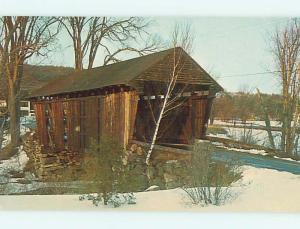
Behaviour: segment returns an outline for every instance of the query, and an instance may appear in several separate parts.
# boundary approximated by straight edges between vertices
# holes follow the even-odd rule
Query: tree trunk
[[[158,132],[160,125],[160,123],[163,117],[164,111],[165,113],[165,108],[167,103],[171,88],[171,83],[169,83],[166,95],[164,97],[164,101],[160,112],[159,115],[158,119],[156,123],[155,129],[151,143],[150,148],[148,151],[146,159],[146,164],[149,165],[150,163],[150,159],[154,146],[156,142]]]
[[[266,107],[265,106],[264,101],[263,103],[263,99],[259,90],[257,89],[258,96],[260,101],[263,114],[266,127],[266,128],[268,135],[269,142],[271,146],[271,148],[275,149],[275,145],[274,138],[272,132],[271,122],[270,121],[269,114]]]
[[[160,123],[162,119],[164,111],[166,104],[167,100],[165,97],[162,109],[160,112],[158,119],[156,123],[154,134],[151,142],[150,148],[147,154],[146,160],[146,164],[149,165],[150,163],[150,159],[154,146],[156,142],[158,132],[160,125]]]
[[[4,135],[4,130],[6,121],[6,117],[4,117],[1,118],[0,116],[0,151],[2,148],[2,146],[4,138],[3,139]],[[2,121],[2,118],[4,119]]]
[[[271,144],[271,148],[275,149],[275,145],[274,138],[272,133],[272,129],[268,113],[266,111],[264,115],[265,117],[265,123],[268,135],[270,146]]]
[[[286,144],[286,153],[290,156],[292,156],[293,155],[294,145],[295,136],[293,136],[292,131],[292,127],[291,125],[293,118],[291,115],[291,114],[290,110],[288,113],[287,122],[287,127]]]
[[[80,36],[77,40],[73,40],[74,46],[74,51],[75,65],[75,69],[76,71],[80,71],[83,70],[83,56],[81,44],[81,41]]]
[[[214,106],[212,103],[210,114],[210,118],[209,119],[210,125],[213,125],[215,117]]]
[[[81,54],[81,50],[80,52],[79,50],[77,54],[75,54],[75,69],[76,71],[80,71],[83,70],[83,58]]]
[[[10,149],[13,152],[15,152],[16,148],[19,146],[20,142],[20,100],[16,90],[15,87],[13,87],[9,89],[8,98],[8,109],[10,117],[9,126],[9,132],[11,136]]]

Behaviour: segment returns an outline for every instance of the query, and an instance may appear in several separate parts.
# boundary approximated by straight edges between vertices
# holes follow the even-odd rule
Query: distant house
[[[20,116],[22,117],[29,116],[33,116],[35,115],[33,106],[32,106],[31,102],[26,100],[22,100],[20,103]],[[0,99],[0,109],[4,109],[7,108],[7,104],[5,98],[1,98],[3,99]]]
[[[52,80],[61,77],[70,73],[75,69],[67,67],[47,66],[43,66],[25,65],[24,68],[24,75],[23,79],[21,83],[21,91],[20,96],[21,94],[20,113],[21,117],[28,116],[34,116],[35,114],[33,106],[31,102],[26,98],[31,91],[35,90],[43,86]],[[7,97],[7,88],[5,78],[0,78],[0,109],[5,109],[7,105],[6,101]]]
[[[40,143],[46,148],[53,147],[59,150],[85,151],[91,144],[91,140],[99,142],[103,136],[109,136],[117,140],[125,147],[130,140],[134,139],[147,142],[151,140],[155,124],[153,120],[153,114],[157,114],[164,92],[162,85],[164,85],[171,73],[172,69],[174,49],[167,50],[105,66],[95,68],[72,73],[65,77],[52,81],[28,96],[34,105],[37,122],[37,133]],[[158,142],[163,143],[192,143],[195,138],[204,138],[211,105],[216,93],[222,90],[221,86],[186,53],[180,48],[176,48],[175,52],[184,54],[180,60],[182,69],[178,75],[177,84],[177,93],[183,88],[187,88],[180,94],[182,104],[179,108],[172,111],[162,120]]]

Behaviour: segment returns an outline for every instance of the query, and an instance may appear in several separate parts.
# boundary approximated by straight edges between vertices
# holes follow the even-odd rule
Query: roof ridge
[[[133,82],[145,72],[174,52],[181,51],[195,63],[197,63],[193,58],[180,47],[174,47],[165,50],[134,58],[103,66],[96,67],[91,69],[86,69],[68,74],[64,77],[52,81],[36,90],[32,91],[28,98],[43,96],[60,95],[58,94],[90,90],[115,85],[135,85]],[[215,84],[219,85],[209,77],[205,76],[206,75],[210,75],[201,68],[197,69],[205,74],[203,75]]]

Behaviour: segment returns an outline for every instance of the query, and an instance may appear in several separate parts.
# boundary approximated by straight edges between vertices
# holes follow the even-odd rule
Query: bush
[[[110,198],[108,198],[107,205],[109,205],[115,207],[115,208],[125,204],[136,204],[136,199],[133,193],[126,193],[122,194],[114,193],[110,193]],[[103,199],[103,195],[101,194],[91,195],[93,194],[88,194],[86,195],[81,195],[79,198],[80,201],[86,200],[90,200],[96,206],[98,206],[100,202],[104,201]]]
[[[190,167],[188,168],[190,175],[190,181],[186,183],[183,189],[191,200],[193,204],[202,204],[207,205],[211,204],[216,205],[220,205],[222,204],[231,197],[230,187],[233,182],[241,178],[241,173],[237,165],[232,164],[228,163],[227,164],[219,162],[212,162],[211,157],[211,151],[209,147],[205,142],[195,144],[194,149],[192,161]]]
[[[97,195],[92,198],[93,204],[98,205],[99,201],[103,201],[104,205],[112,205],[116,207],[123,203],[127,203],[129,201],[118,201],[116,200],[127,199],[132,200],[133,194],[118,194],[125,189],[126,183],[126,175],[125,168],[122,162],[122,158],[124,151],[120,144],[112,139],[103,137],[98,145],[95,141],[91,141],[91,145],[88,150],[82,166],[83,170],[83,178],[90,182],[90,189],[96,190]],[[81,199],[87,199],[83,196],[80,196]]]
[[[229,137],[234,139],[243,143],[255,145],[257,145],[259,141],[258,139],[253,132],[253,129],[250,127],[244,126],[243,128],[237,129],[234,128],[229,131],[228,135]]]

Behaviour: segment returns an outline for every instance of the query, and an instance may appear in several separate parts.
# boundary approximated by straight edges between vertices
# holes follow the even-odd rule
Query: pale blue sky
[[[174,27],[174,23],[186,22],[191,23],[195,39],[192,57],[205,69],[218,79],[216,80],[228,91],[237,91],[243,88],[247,87],[251,89],[258,87],[261,91],[269,93],[276,93],[278,90],[278,82],[275,75],[270,74],[248,75],[247,74],[259,73],[274,70],[273,59],[271,51],[270,37],[277,27],[284,26],[289,18],[263,17],[247,18],[243,17],[154,17],[152,26],[149,28],[150,34],[156,34],[167,40]],[[59,38],[60,49],[50,55],[50,57],[40,63],[43,64],[49,64],[67,66],[74,66],[73,53],[70,38],[65,34],[61,34]],[[95,62],[95,66],[100,65],[103,61],[100,52]]]
[[[161,18],[157,19],[157,26],[161,34],[167,35],[172,26],[174,21],[191,21],[195,35],[194,50],[192,54],[193,58],[210,73],[218,78],[217,80],[227,91],[237,91],[243,88],[247,85],[251,90],[257,87],[262,91],[270,93],[278,91],[278,82],[275,75],[267,74],[247,76],[245,74],[264,72],[274,70],[273,59],[271,52],[270,36],[278,27],[283,26],[287,23],[288,18],[264,18],[260,17],[252,18],[224,17],[196,17],[187,19],[181,18]]]

